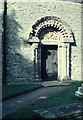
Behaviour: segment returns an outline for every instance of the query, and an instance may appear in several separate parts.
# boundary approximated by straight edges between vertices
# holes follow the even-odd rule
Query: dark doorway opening
[[[41,77],[43,81],[50,81],[57,80],[58,72],[58,45],[42,45],[41,52]]]

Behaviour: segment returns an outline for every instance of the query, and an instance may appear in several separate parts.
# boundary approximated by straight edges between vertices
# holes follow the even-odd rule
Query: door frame
[[[74,43],[74,38],[73,33],[69,26],[63,21],[59,18],[58,18],[55,16],[45,16],[45,17],[38,19],[34,25],[32,25],[32,30],[29,35],[28,42],[33,45],[32,49],[33,48],[32,52],[33,56],[33,68],[34,78],[39,79],[37,80],[42,81],[41,78],[41,73],[40,75],[41,71],[41,46],[44,45],[58,45],[58,76],[59,80],[63,81],[64,77],[66,76],[70,78],[71,77],[69,73],[70,67],[69,54],[70,56],[70,44],[73,43]],[[50,40],[51,39],[47,40],[41,39],[40,37],[42,33],[42,31],[48,28],[49,28],[49,27],[56,31],[57,29],[57,34],[54,39]]]
[[[70,43],[66,43],[58,44],[59,43],[55,44],[57,43],[53,44],[49,44],[49,43],[46,45],[58,45],[58,78],[60,81],[64,81],[63,80],[65,76],[71,77],[69,75],[69,61],[70,47]],[[33,70],[34,78],[38,81],[42,81],[41,76],[41,49],[42,43],[40,42],[36,43],[31,44],[34,46],[32,52],[33,50],[32,54],[34,55],[33,60]]]

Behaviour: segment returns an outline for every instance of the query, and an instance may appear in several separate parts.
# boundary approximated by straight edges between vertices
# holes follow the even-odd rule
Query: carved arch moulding
[[[37,22],[33,25],[32,26],[32,30],[29,35],[28,42],[32,44],[34,46],[33,49],[33,53],[31,54],[34,54],[33,60],[34,62],[34,76],[38,78],[36,79],[41,79],[41,48],[42,44],[45,45],[57,45],[58,47],[58,77],[61,81],[62,80],[67,76],[67,78],[70,78],[71,77],[69,73],[70,73],[69,68],[70,68],[69,61],[70,43],[74,43],[73,34],[73,33],[69,26],[63,21],[61,19],[54,16],[48,16],[44,17],[36,21]]]

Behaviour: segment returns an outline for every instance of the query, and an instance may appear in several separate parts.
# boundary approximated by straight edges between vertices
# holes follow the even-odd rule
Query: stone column
[[[38,74],[38,43],[34,43],[34,73],[35,71],[34,76],[36,79],[37,81],[39,77]]]
[[[62,65],[62,48],[64,48],[60,45],[58,45],[58,79],[61,80],[62,78],[62,70],[63,72]]]
[[[69,73],[69,45],[70,47],[69,43],[65,43],[63,46],[63,55],[62,59],[63,63],[63,80],[70,80]]]
[[[69,78],[69,49],[70,45],[71,44],[67,43],[67,75]]]
[[[33,65],[34,77],[36,81],[40,81],[41,75],[41,46],[40,48],[39,43],[33,43],[34,48],[33,51],[34,56]]]
[[[65,75],[66,77],[67,73],[67,46],[65,45],[63,45],[62,54],[62,66],[63,64],[62,71],[62,77],[63,79]]]
[[[38,49],[38,61],[37,66],[38,64],[38,73],[40,81],[41,81],[41,44]]]

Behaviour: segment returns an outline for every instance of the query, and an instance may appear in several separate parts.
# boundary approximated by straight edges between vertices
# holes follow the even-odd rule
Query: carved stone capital
[[[37,49],[39,47],[39,43],[33,43],[32,45],[34,49]]]

